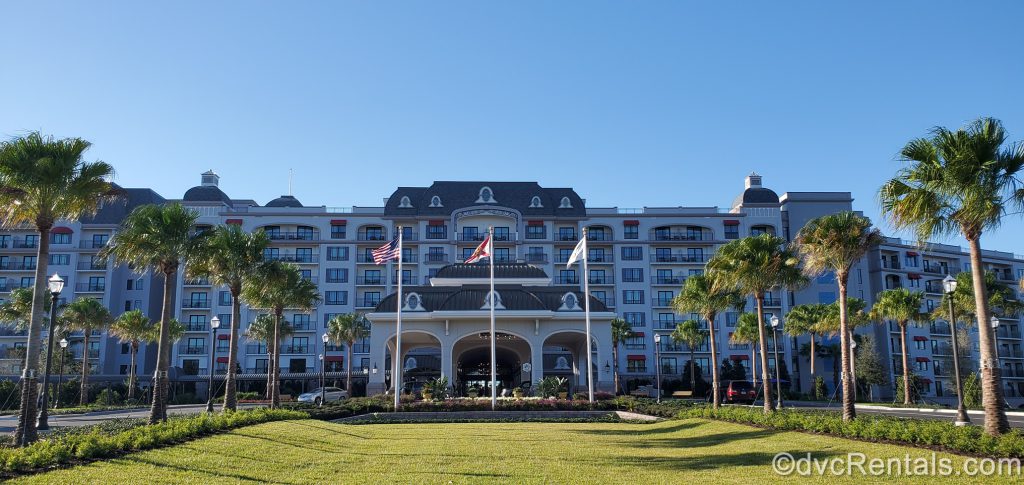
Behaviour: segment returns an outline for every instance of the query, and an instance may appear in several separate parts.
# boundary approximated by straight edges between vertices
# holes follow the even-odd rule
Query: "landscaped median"
[[[0,448],[0,472],[7,476],[18,473],[60,466],[80,462],[117,456],[138,451],[176,444],[201,437],[251,425],[281,420],[309,418],[308,414],[300,411],[286,410],[255,409],[233,412],[172,417],[164,423],[133,426],[123,429],[116,426],[98,426],[79,429],[45,438],[25,448]]]

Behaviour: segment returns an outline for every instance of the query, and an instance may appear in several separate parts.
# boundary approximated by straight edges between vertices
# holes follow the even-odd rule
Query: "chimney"
[[[217,187],[219,183],[219,176],[211,169],[201,175],[201,186],[208,186]]]
[[[756,188],[760,188],[762,185],[762,177],[755,172],[753,172],[745,178],[745,189]]]

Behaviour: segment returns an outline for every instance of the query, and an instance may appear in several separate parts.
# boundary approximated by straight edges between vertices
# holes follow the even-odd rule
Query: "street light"
[[[37,423],[37,430],[48,430],[49,386],[49,380],[54,342],[55,325],[57,308],[57,302],[60,294],[63,289],[65,281],[56,273],[47,280],[47,286],[51,296],[51,304],[49,322],[47,356],[45,366],[41,400]]]
[[[220,321],[219,317],[215,315],[210,321],[211,333],[210,363],[209,370],[208,398],[207,409],[208,414],[213,412],[214,386],[214,374],[215,360],[214,343],[216,340],[216,332],[220,325]]]
[[[654,337],[655,347],[655,351],[656,383],[657,401],[659,404],[661,399],[661,395],[660,362],[660,350],[661,334],[655,333]]]
[[[781,391],[780,368],[780,364],[778,350],[778,326],[780,322],[778,316],[774,315],[770,318],[770,324],[773,331],[775,369],[776,385],[776,392],[778,400],[778,407],[780,410],[783,406],[783,399]]]
[[[325,361],[325,356],[327,349],[327,345],[329,341],[329,335],[325,333],[322,337],[324,348],[323,352],[319,355],[321,370],[321,395],[320,406],[322,407],[325,401],[326,368]]]
[[[998,335],[997,333],[1000,322],[1000,319],[994,315],[989,319],[993,330],[994,345],[995,355],[995,366],[1000,368],[999,359],[999,350]]]
[[[957,426],[962,426],[970,424],[970,419],[966,411],[963,396],[963,390],[959,365],[959,356],[957,328],[953,300],[953,295],[957,287],[957,280],[948,274],[943,280],[943,288],[946,294],[948,302],[950,327],[956,390],[958,404],[956,420],[953,422]],[[911,384],[907,382],[904,382],[905,387]]]
[[[58,385],[55,392],[55,402],[54,409],[58,409],[60,402],[60,390],[62,386],[62,381],[64,360],[66,352],[66,349],[69,344],[68,340],[66,338],[62,338],[59,342],[61,349],[61,353],[60,368],[58,378]]]

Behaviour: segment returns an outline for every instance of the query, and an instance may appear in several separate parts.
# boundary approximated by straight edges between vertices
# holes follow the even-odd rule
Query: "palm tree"
[[[719,385],[718,358],[716,343],[716,334],[713,323],[718,314],[730,308],[742,307],[745,303],[742,297],[735,289],[723,286],[711,275],[692,275],[687,278],[680,291],[673,301],[673,308],[678,314],[697,313],[708,322],[712,329],[709,333],[711,351],[713,407],[717,409],[720,405]]]
[[[136,387],[136,361],[140,343],[146,341],[154,332],[154,325],[140,310],[136,309],[124,313],[117,318],[111,326],[109,332],[111,336],[118,337],[120,342],[129,344],[131,353],[127,394],[127,399],[133,399]]]
[[[83,359],[81,384],[80,405],[88,405],[88,385],[90,341],[92,332],[104,329],[112,323],[113,319],[108,309],[96,299],[83,297],[76,300],[65,307],[61,317],[64,322],[64,326],[70,329],[83,331]]]
[[[983,284],[987,301],[986,305],[992,315],[1014,317],[1024,310],[1024,305],[1017,297],[1014,288],[998,281],[994,272],[986,271],[983,277]],[[954,310],[958,320],[967,324],[976,324],[976,305],[972,281],[973,275],[967,271],[956,274],[957,285],[953,295]],[[948,299],[945,294],[942,303],[933,310],[931,317],[950,321]]]
[[[799,259],[782,238],[768,234],[762,234],[733,241],[722,246],[715,255],[707,264],[708,272],[720,280],[723,287],[736,289],[742,294],[751,296],[755,299],[761,360],[762,384],[764,392],[764,410],[767,414],[775,409],[767,372],[767,345],[764,320],[764,297],[771,289],[780,287],[793,288],[803,286],[808,281],[799,268]]]
[[[273,378],[273,374],[270,370],[270,363],[278,361],[274,358],[277,345],[274,341],[274,337],[276,321],[273,315],[261,314],[249,325],[246,331],[247,340],[265,343],[268,358],[267,379],[265,391],[265,398],[269,400],[272,387],[271,383]],[[294,329],[287,320],[283,320],[277,330],[278,339],[283,339],[293,334]]]
[[[26,331],[30,320],[33,290],[30,288],[17,288],[12,290],[8,301],[0,303],[0,322],[4,322],[10,324],[13,329],[17,331]]]
[[[817,338],[820,331],[819,326],[827,314],[829,305],[820,303],[816,304],[807,304],[794,306],[789,312],[786,317],[786,322],[784,330],[787,334],[793,337],[798,337],[808,333],[810,337],[809,353],[810,379],[811,385],[814,385],[816,374],[815,360],[816,352]]]
[[[156,376],[153,385],[153,398],[149,421],[153,424],[167,419],[168,369],[170,358],[170,324],[174,307],[173,295],[174,285],[179,269],[195,252],[201,237],[192,231],[198,217],[197,213],[177,203],[163,205],[144,205],[134,209],[122,222],[119,229],[100,253],[101,258],[114,258],[117,262],[127,264],[140,271],[147,268],[162,275],[164,280],[162,308],[157,349]]]
[[[695,371],[694,348],[703,345],[708,336],[708,331],[701,328],[699,322],[691,319],[678,324],[671,334],[672,342],[679,343],[686,343],[689,349],[690,357],[691,387],[691,391],[695,391]]]
[[[101,201],[116,198],[120,192],[109,180],[115,172],[111,166],[103,162],[84,162],[81,157],[91,144],[79,138],[56,139],[33,132],[0,144],[0,225],[10,228],[26,225],[33,226],[39,235],[34,282],[35,290],[29,318],[24,380],[21,393],[20,417],[15,434],[15,443],[21,447],[37,440],[36,421],[38,393],[37,379],[43,320],[46,315],[44,307],[49,295],[47,288],[47,276],[49,257],[50,232],[57,220],[75,220],[98,211]]]
[[[197,256],[188,267],[188,273],[193,276],[208,277],[213,284],[226,286],[231,296],[232,311],[231,315],[227,371],[225,379],[225,396],[223,406],[223,410],[235,410],[237,406],[236,364],[240,314],[240,297],[243,285],[263,261],[263,253],[269,242],[269,238],[262,230],[252,233],[246,233],[237,225],[218,226],[207,234]]]
[[[794,241],[804,261],[804,271],[809,276],[816,276],[828,272],[833,272],[838,286],[839,294],[837,303],[839,308],[841,359],[843,395],[843,420],[855,419],[854,384],[852,372],[852,351],[847,309],[848,280],[851,269],[872,247],[884,241],[879,230],[871,228],[871,221],[850,211],[846,211],[816,218],[808,222],[798,233]]]
[[[909,406],[912,402],[911,390],[909,385],[910,379],[909,361],[907,343],[907,325],[912,321],[918,321],[927,317],[920,310],[923,300],[923,294],[919,292],[913,292],[905,288],[896,288],[879,293],[871,313],[875,320],[884,324],[884,320],[891,320],[896,322],[900,329],[904,390],[904,404]]]
[[[281,324],[285,307],[302,311],[310,311],[322,300],[316,284],[303,278],[299,270],[296,266],[275,261],[261,265],[251,283],[243,287],[243,297],[250,307],[272,311],[275,319],[275,328],[273,338],[275,349],[279,346]],[[279,360],[280,352],[275,350],[270,371],[273,375],[271,385],[271,408],[277,408],[280,403]]]
[[[625,391],[620,387],[619,370],[619,346],[635,335],[630,324],[623,319],[616,317],[611,322],[611,336],[613,348],[613,376],[616,393],[621,392],[625,395]]]
[[[760,324],[757,316],[751,313],[742,313],[739,316],[730,339],[734,344],[743,345],[750,345],[752,350],[751,359],[751,373],[752,381],[755,387],[757,386],[756,363],[757,357],[756,352],[760,334],[758,328]]]
[[[981,238],[984,232],[998,227],[1004,214],[1024,204],[1024,192],[1019,174],[1024,167],[1024,144],[1008,143],[1006,133],[1000,121],[990,118],[981,118],[955,132],[943,127],[933,128],[930,138],[918,138],[907,143],[901,152],[902,161],[910,163],[880,189],[879,196],[883,211],[897,229],[912,228],[921,242],[937,237],[961,234],[968,242],[973,277],[972,284],[975,294],[983,294],[984,290]],[[985,324],[978,326],[981,351],[982,387],[985,412],[985,432],[994,436],[1010,430],[1005,411],[1000,368],[996,361],[996,344],[993,329]],[[986,298],[978,298],[976,302],[976,316],[979,321],[987,321],[990,317]]]
[[[346,389],[349,393],[349,397],[353,397],[352,384],[352,349],[355,343],[370,335],[369,334],[369,323],[363,315],[359,313],[348,313],[337,315],[328,322],[328,334],[330,339],[337,343],[345,342],[347,351],[346,360]]]

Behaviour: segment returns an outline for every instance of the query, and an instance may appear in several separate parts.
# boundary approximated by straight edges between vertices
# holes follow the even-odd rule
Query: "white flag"
[[[582,258],[585,259],[587,253],[586,234],[584,233],[579,242],[570,256],[566,265],[566,268],[570,268],[571,266]]]

